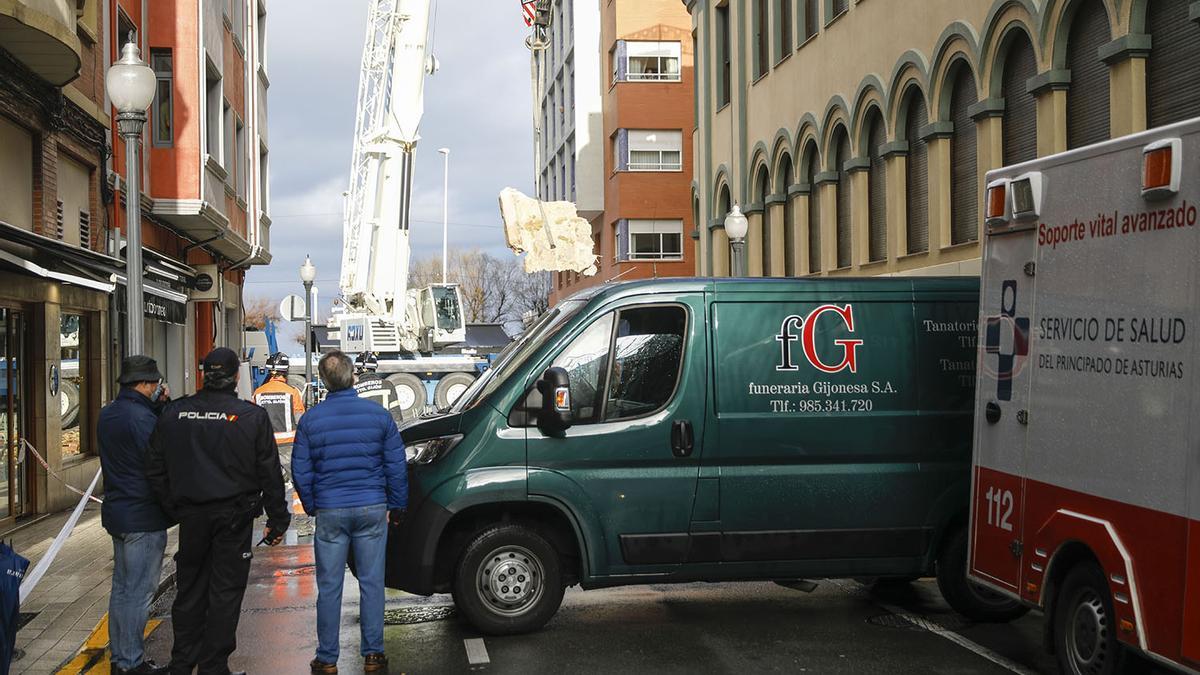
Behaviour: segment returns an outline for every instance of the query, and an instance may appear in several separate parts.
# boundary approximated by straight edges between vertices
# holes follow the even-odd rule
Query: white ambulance
[[[1048,640],[1064,673],[1101,675],[1119,671],[1124,648],[1138,649],[1154,660],[1190,672],[1200,671],[1200,221],[1200,118],[996,171],[988,175],[980,327],[969,575],[979,583],[1044,611]]]

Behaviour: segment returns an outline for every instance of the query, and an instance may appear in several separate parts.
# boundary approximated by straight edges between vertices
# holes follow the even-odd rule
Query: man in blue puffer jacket
[[[339,650],[339,632],[343,579],[348,553],[353,548],[360,591],[361,652],[364,672],[387,671],[383,634],[385,556],[388,524],[401,523],[407,504],[407,464],[404,446],[393,418],[379,403],[358,397],[354,388],[353,363],[344,353],[335,351],[325,355],[318,364],[319,373],[329,392],[326,399],[303,416],[297,426],[291,464],[294,484],[306,513],[317,516],[314,543],[318,589],[317,614],[318,649],[311,665],[312,673],[336,673]]]

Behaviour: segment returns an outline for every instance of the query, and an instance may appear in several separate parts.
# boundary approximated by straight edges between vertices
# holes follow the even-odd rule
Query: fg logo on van
[[[843,339],[833,340],[834,344],[842,347],[842,359],[833,365],[822,361],[817,350],[817,322],[824,314],[832,314],[833,319],[840,319],[848,332],[855,333],[852,305],[848,304],[843,307],[832,305],[824,305],[816,308],[805,317],[794,315],[789,316],[783,320],[779,334],[774,338],[780,343],[781,355],[780,363],[775,367],[778,372],[793,372],[801,369],[792,361],[792,342],[800,341],[804,357],[810,365],[822,372],[832,374],[848,369],[853,373],[857,373],[857,349],[865,343],[862,339]],[[799,330],[799,335],[795,334],[793,330]]]

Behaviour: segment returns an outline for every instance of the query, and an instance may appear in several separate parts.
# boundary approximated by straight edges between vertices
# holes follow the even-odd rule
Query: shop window
[[[91,403],[88,393],[88,350],[89,324],[87,314],[64,312],[60,316],[59,341],[59,393],[61,436],[61,453],[64,460],[90,454],[87,430],[92,426]]]
[[[155,147],[171,147],[173,143],[173,61],[171,49],[151,49],[151,65],[156,77],[156,90],[154,100],[152,104],[153,128],[152,140]]]

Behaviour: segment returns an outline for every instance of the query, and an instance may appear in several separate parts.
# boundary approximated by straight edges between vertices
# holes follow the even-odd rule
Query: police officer
[[[268,517],[263,540],[273,546],[280,542],[290,522],[279,456],[268,414],[260,407],[236,397],[240,360],[232,350],[218,347],[202,360],[203,390],[172,403],[164,410],[151,439],[146,473],[160,505],[180,523],[177,561],[177,596],[172,609],[174,636],[170,673],[190,673],[197,664],[201,674],[225,675],[229,673],[228,658],[236,648],[236,630],[251,562],[253,520],[265,509]]]
[[[378,365],[378,356],[373,352],[364,352],[359,354],[355,361],[356,382],[354,388],[359,397],[374,400],[379,403],[398,420],[401,414],[399,397],[395,386],[377,373]]]

